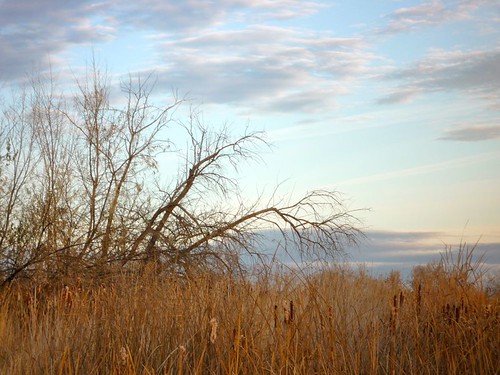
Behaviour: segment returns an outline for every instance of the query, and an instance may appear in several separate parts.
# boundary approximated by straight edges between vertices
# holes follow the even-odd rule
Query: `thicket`
[[[283,235],[285,241],[292,241],[301,251],[323,257],[337,254],[346,242],[353,242],[361,234],[356,219],[334,191],[313,191],[293,202],[289,197],[263,196],[252,202],[241,195],[237,172],[242,162],[259,159],[259,151],[268,146],[260,132],[248,132],[235,136],[228,126],[212,129],[204,124],[197,110],[184,110],[187,101],[174,94],[169,105],[160,105],[153,98],[154,81],[150,78],[132,77],[121,83],[119,93],[95,63],[89,66],[87,74],[76,81],[74,93],[63,92],[53,77],[36,76],[20,93],[3,101],[0,110],[0,285],[5,286],[18,278],[34,280],[57,280],[76,275],[103,278],[125,269],[136,272],[153,263],[159,273],[184,275],[211,270],[230,272],[241,271],[241,255],[262,255],[257,245],[259,229],[273,228]],[[177,169],[165,164],[165,154],[178,163]]]

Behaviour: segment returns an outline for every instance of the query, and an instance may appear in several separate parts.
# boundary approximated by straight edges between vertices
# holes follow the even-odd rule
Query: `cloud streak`
[[[443,92],[459,92],[486,101],[492,106],[500,105],[497,94],[500,90],[500,48],[490,50],[479,50],[466,52],[460,51],[434,51],[429,56],[406,67],[394,69],[380,78],[384,80],[399,82],[399,85],[393,88],[390,93],[378,100],[378,104],[391,104],[404,102],[423,94]]]
[[[403,279],[410,279],[413,267],[439,262],[446,250],[451,250],[455,257],[459,248],[473,249],[473,262],[481,262],[484,271],[488,271],[494,275],[500,268],[500,242],[476,243],[477,239],[472,241],[472,246],[467,244],[463,237],[457,238],[441,232],[420,232],[386,231],[379,230],[377,231],[366,231],[366,239],[354,247],[346,248],[346,256],[342,259],[338,259],[334,264],[341,264],[352,267],[366,269],[376,276],[387,275],[392,271],[400,271]],[[272,230],[263,232],[263,240],[264,252],[269,255],[269,259],[275,259],[292,267],[305,267],[312,270],[325,266],[324,262],[302,260],[297,249],[290,243],[285,252],[279,245],[280,232]]]
[[[500,122],[495,124],[490,124],[464,125],[458,126],[454,128],[446,130],[437,140],[451,141],[474,142],[491,140],[500,138]]]
[[[191,94],[207,103],[227,104],[231,103],[263,112],[314,112],[334,107],[338,96],[348,93],[350,84],[361,75],[368,71],[369,62],[377,56],[364,51],[364,42],[358,38],[336,38],[320,33],[309,33],[293,29],[273,26],[251,26],[243,29],[218,31],[186,37],[181,39],[167,38],[161,44],[162,53],[158,60],[158,68],[154,73],[158,76],[160,85],[177,87],[182,91],[190,90]]]
[[[490,160],[500,159],[500,152],[492,152],[472,156],[454,159],[442,162],[436,163],[410,168],[373,175],[350,179],[337,183],[338,186],[348,186],[357,185],[375,182],[385,181],[393,179],[422,175],[439,172],[445,170],[453,168],[459,168],[465,166],[484,162]]]
[[[391,35],[406,32],[410,32],[427,27],[433,27],[450,22],[469,20],[475,16],[475,12],[482,6],[491,6],[493,10],[498,10],[498,3],[492,0],[462,0],[447,2],[437,0],[433,0],[411,7],[405,7],[397,9],[385,17],[388,21],[386,25],[375,30],[374,33],[381,35]],[[492,14],[498,14],[493,11]]]
[[[500,261],[500,243],[494,242],[488,243],[472,242],[472,246],[465,243],[463,238],[450,242],[449,236],[439,232],[406,232],[384,231],[368,231],[366,241],[357,249],[350,249],[351,265],[365,265],[375,274],[387,273],[392,270],[400,270],[405,278],[410,276],[412,268],[418,265],[424,265],[433,262],[439,262],[447,246],[455,253],[461,245],[469,249],[473,248],[474,262],[481,259],[485,269],[493,273],[498,272]]]

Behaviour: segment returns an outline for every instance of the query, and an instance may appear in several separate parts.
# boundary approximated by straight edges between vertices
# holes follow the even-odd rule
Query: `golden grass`
[[[14,285],[0,293],[0,374],[7,374],[331,374],[499,374],[500,366],[499,294],[488,295],[478,284],[460,284],[453,274],[436,266],[418,269],[411,286],[405,286],[395,274],[386,279],[374,278],[362,272],[354,272],[339,268],[308,276],[299,273],[269,274],[249,280],[236,279],[228,276],[202,275],[193,280],[163,279],[151,275],[117,276],[103,285],[75,281],[67,286]]]

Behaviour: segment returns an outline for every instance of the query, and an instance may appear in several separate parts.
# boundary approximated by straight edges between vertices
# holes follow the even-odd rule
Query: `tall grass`
[[[221,275],[204,274],[192,279],[159,278],[152,273],[116,276],[100,286],[88,280],[69,280],[67,285],[12,285],[0,294],[0,374],[11,374],[315,374],[498,374],[500,370],[500,296],[496,293],[487,294],[467,249],[460,247],[460,258],[444,257],[442,262],[415,269],[411,285],[404,285],[396,273],[387,278],[375,278],[363,272],[337,268],[308,276],[297,272],[265,273],[250,280]]]

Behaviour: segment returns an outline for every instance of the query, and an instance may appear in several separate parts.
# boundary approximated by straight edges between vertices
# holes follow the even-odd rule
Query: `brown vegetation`
[[[385,279],[372,277],[364,273],[337,268],[308,276],[296,271],[277,274],[263,273],[247,280],[228,275],[201,274],[193,278],[161,278],[151,269],[139,275],[116,275],[100,286],[89,280],[67,279],[67,286],[11,284],[0,296],[0,373],[21,374],[294,374],[497,374],[500,368],[500,295],[488,293],[478,281],[470,278],[470,263],[464,261],[461,274],[454,272],[442,262],[415,269],[412,286],[404,285],[396,273]]]

